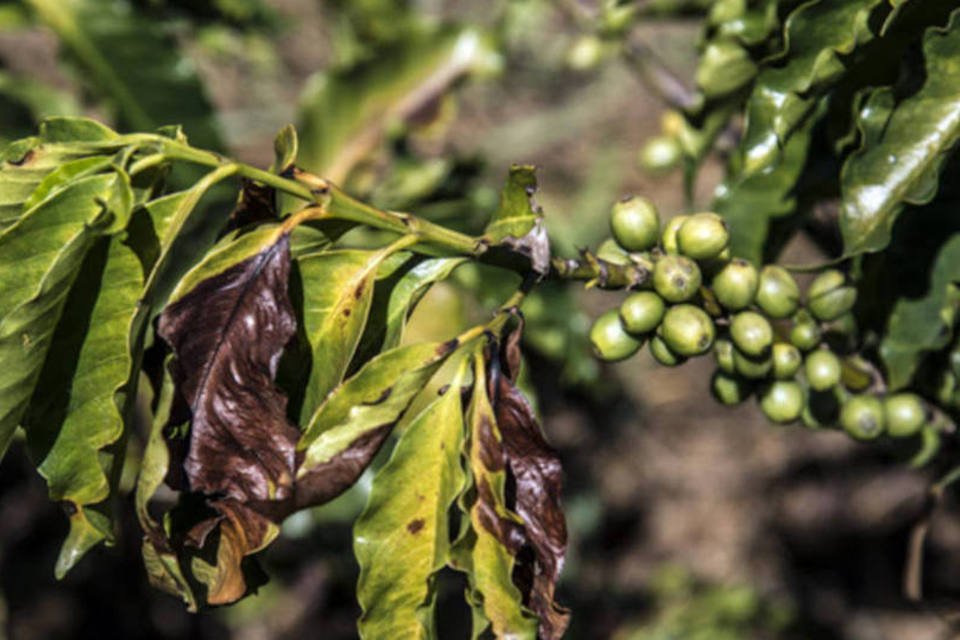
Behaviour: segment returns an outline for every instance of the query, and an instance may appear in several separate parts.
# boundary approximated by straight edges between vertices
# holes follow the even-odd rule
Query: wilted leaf
[[[206,506],[216,512],[191,526],[185,542],[198,549],[206,549],[208,538],[216,544],[216,563],[211,565],[196,557],[192,564],[194,577],[206,583],[208,604],[223,604],[242,597],[248,589],[242,566],[245,557],[263,548],[276,534],[277,529],[270,517],[283,517],[272,504],[291,499],[294,493],[295,447],[300,432],[286,420],[286,397],[273,385],[283,348],[295,332],[295,319],[287,292],[290,267],[289,234],[282,228],[270,227],[247,235],[221,249],[187,275],[161,315],[157,333],[172,346],[176,359],[170,364],[175,386],[174,406],[168,424],[174,426],[190,420],[187,449],[182,461],[183,483],[172,476],[173,486],[206,496]]]
[[[483,620],[488,620],[496,636],[534,637],[553,640],[562,637],[569,621],[569,614],[554,601],[556,584],[564,561],[567,538],[565,521],[560,502],[562,473],[558,456],[546,442],[532,408],[515,384],[520,362],[519,342],[522,326],[508,336],[502,346],[489,345],[475,365],[476,385],[468,414],[471,434],[468,458],[475,491],[469,511],[471,529],[458,543],[456,564],[470,574],[471,596],[475,612],[474,637],[484,630]],[[540,621],[532,626],[531,611]]]
[[[132,203],[132,195],[127,175],[116,171],[106,173],[81,178],[56,191],[27,211],[11,226],[0,232],[0,297],[4,302],[5,311],[0,318],[0,359],[4,364],[0,377],[0,452],[4,452],[32,394],[68,293],[76,278],[87,252],[98,236],[117,232],[126,226]]]
[[[542,211],[533,199],[538,186],[533,165],[513,165],[510,170],[507,182],[502,190],[498,207],[494,212],[484,232],[484,238],[491,246],[491,252],[497,252],[500,245],[527,258],[533,271],[543,275],[549,271],[550,261],[550,246],[546,231],[542,224]]]
[[[460,463],[464,426],[461,392],[469,371],[462,365],[443,396],[435,400],[404,430],[389,460],[375,477],[367,507],[354,526],[354,548],[360,568],[357,596],[364,613],[359,620],[360,636],[366,638],[435,638],[436,634],[433,617],[436,597],[435,575],[448,560],[450,541],[448,511],[464,486],[465,475]]]
[[[925,35],[923,46],[924,53],[925,81],[921,88],[897,104],[893,88],[880,89],[870,96],[861,110],[860,125],[863,140],[860,149],[848,158],[840,175],[843,199],[840,219],[846,255],[882,249],[888,244],[894,221],[905,203],[922,204],[931,201],[938,188],[940,171],[948,154],[954,149],[960,136],[960,10],[953,13],[947,29],[930,28]]]

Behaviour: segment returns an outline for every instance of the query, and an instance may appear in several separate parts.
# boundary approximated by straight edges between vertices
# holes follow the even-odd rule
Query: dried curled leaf
[[[522,324],[500,345],[489,343],[476,367],[476,376],[486,384],[476,385],[469,413],[472,440],[468,457],[476,491],[469,509],[472,530],[460,542],[455,565],[471,573],[471,596],[476,614],[487,619],[497,637],[514,634],[520,637],[529,635],[529,610],[538,618],[536,636],[544,640],[555,640],[562,636],[569,622],[569,612],[555,602],[555,590],[566,552],[567,532],[561,504],[562,470],[558,455],[547,443],[531,406],[515,384],[520,362],[519,340]],[[515,597],[518,593],[523,609],[519,609]]]
[[[277,533],[275,521],[287,514],[280,504],[293,498],[298,430],[286,420],[286,396],[273,384],[283,349],[295,332],[296,324],[287,288],[291,263],[289,233],[271,230],[262,249],[212,276],[204,278],[166,308],[160,318],[158,334],[172,346],[176,358],[170,365],[174,386],[173,408],[167,427],[190,423],[185,453],[168,474],[168,482],[179,488],[203,495],[209,512],[194,519],[182,540],[177,540],[174,546],[192,546],[201,551],[215,543],[215,561],[212,565],[198,557],[192,562],[193,577],[206,584],[208,604],[226,604],[243,596],[248,588],[243,569],[243,559],[267,545]],[[167,545],[163,540],[155,549],[161,555]]]

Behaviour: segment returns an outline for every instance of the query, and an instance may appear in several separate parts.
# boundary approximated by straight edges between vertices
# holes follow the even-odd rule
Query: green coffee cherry
[[[731,341],[726,339],[721,338],[716,340],[714,347],[714,354],[718,368],[725,373],[732,374],[736,371],[734,360],[734,347]]]
[[[891,437],[908,437],[918,434],[927,420],[927,412],[923,401],[913,393],[900,393],[893,395],[887,396],[883,402],[887,431]]]
[[[611,211],[610,226],[614,239],[625,249],[629,251],[643,251],[651,248],[656,244],[660,229],[659,215],[655,206],[651,201],[643,197],[631,196],[616,203]]]
[[[713,344],[715,336],[715,328],[713,322],[707,314],[697,306],[686,304],[681,304],[669,308],[664,316],[661,326],[661,336],[670,349],[681,356],[693,356],[702,354],[707,352]]]
[[[749,306],[753,301],[757,292],[759,277],[757,269],[748,261],[738,258],[727,263],[714,277],[712,283],[712,289],[719,303],[728,310],[739,311]]]
[[[730,375],[721,371],[716,371],[711,381],[711,391],[715,398],[724,405],[735,405],[740,403],[748,397],[750,392],[750,385],[744,380],[736,376]]]
[[[642,345],[642,341],[635,338],[627,333],[620,320],[618,310],[612,309],[602,314],[595,322],[590,332],[590,340],[594,351],[599,358],[611,362],[625,359],[635,354]]]
[[[784,318],[794,313],[799,305],[800,293],[798,285],[790,273],[781,267],[769,264],[760,271],[756,302],[767,315],[773,318]]]
[[[733,357],[736,373],[746,378],[756,380],[766,378],[769,374],[772,368],[772,360],[771,356],[753,357],[747,355],[735,348]]]
[[[773,342],[773,330],[768,320],[758,313],[750,311],[743,311],[734,316],[730,326],[730,334],[736,348],[748,356],[759,357],[767,354]]]
[[[804,407],[804,394],[802,388],[797,382],[789,381],[776,381],[768,386],[761,396],[760,401],[761,408],[766,417],[775,423],[789,423],[799,418]]]
[[[660,324],[666,310],[665,301],[657,294],[650,291],[641,291],[629,295],[622,303],[620,309],[620,318],[627,332],[636,335],[641,335],[655,330]]]
[[[669,254],[679,254],[677,235],[680,228],[690,216],[684,215],[677,215],[670,219],[664,227],[661,238],[661,243],[664,251]]]
[[[859,440],[868,440],[875,439],[883,433],[885,423],[883,403],[875,397],[867,395],[857,395],[847,400],[840,411],[840,423],[843,429],[852,437]]]
[[[695,262],[685,256],[667,255],[657,261],[653,274],[653,284],[657,293],[667,301],[676,303],[686,301],[694,297],[698,291],[702,280],[701,272]]]
[[[644,170],[653,173],[665,173],[675,168],[680,162],[682,155],[682,150],[678,141],[674,136],[661,135],[649,139],[642,148],[638,157],[639,164]]]
[[[818,324],[809,319],[803,319],[796,322],[792,328],[790,334],[790,342],[795,346],[802,351],[809,351],[819,345],[822,339],[822,332]]]
[[[661,337],[656,335],[651,338],[649,345],[650,352],[656,361],[665,366],[673,367],[683,363],[688,359],[673,351]]]
[[[718,257],[727,246],[729,241],[729,233],[725,222],[721,216],[711,212],[691,214],[677,230],[677,242],[680,253],[696,260],[708,260]]]
[[[803,360],[800,352],[796,347],[791,344],[783,342],[778,342],[773,344],[771,353],[772,361],[772,372],[774,377],[782,380],[791,379],[795,376],[801,365]]]
[[[821,321],[830,321],[838,318],[852,309],[856,300],[857,293],[856,289],[848,284],[845,275],[837,270],[828,270],[817,277],[811,284],[807,292],[808,300],[807,305],[811,313]]]
[[[811,388],[817,391],[825,391],[835,386],[840,382],[842,370],[840,360],[831,350],[821,349],[808,354],[804,367],[807,380]]]
[[[596,257],[606,262],[619,265],[625,265],[630,264],[631,260],[629,253],[624,249],[612,238],[608,238],[601,243],[597,249],[596,253]]]

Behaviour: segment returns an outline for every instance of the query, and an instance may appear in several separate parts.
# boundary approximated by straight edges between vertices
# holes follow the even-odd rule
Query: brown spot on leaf
[[[31,163],[36,155],[36,149],[34,148],[28,150],[21,158],[8,161],[8,164],[15,166],[23,166]]]
[[[241,190],[237,204],[230,216],[230,223],[229,228],[234,229],[260,222],[275,220],[279,218],[275,203],[276,199],[275,189],[255,182],[244,177],[241,181]]]
[[[367,280],[365,277],[356,287],[354,290],[353,295],[356,300],[360,300],[365,290],[367,282]]]
[[[419,518],[409,522],[406,527],[408,532],[413,535],[417,534],[425,526],[425,522],[423,518]]]
[[[305,476],[298,480],[296,490],[295,510],[325,503],[334,498],[353,485],[382,446],[393,425],[388,424],[369,431],[354,441],[343,451],[325,463],[317,465]]]

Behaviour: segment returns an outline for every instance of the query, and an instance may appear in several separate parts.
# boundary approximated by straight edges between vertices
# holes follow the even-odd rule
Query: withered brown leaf
[[[546,442],[540,425],[531,406],[516,384],[521,358],[519,343],[523,328],[521,323],[501,344],[491,343],[485,351],[488,391],[500,436],[499,442],[489,427],[481,430],[484,463],[488,468],[505,467],[508,473],[506,507],[522,518],[522,524],[497,516],[489,486],[484,484],[478,487],[479,500],[491,507],[483,523],[511,552],[515,559],[512,581],[524,596],[523,604],[539,616],[539,639],[554,640],[562,636],[569,622],[569,612],[555,602],[555,588],[564,563],[567,541],[567,530],[561,503],[562,483],[562,467],[556,451]]]

